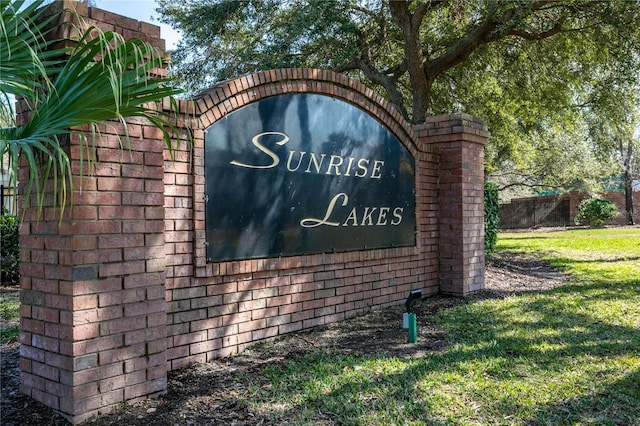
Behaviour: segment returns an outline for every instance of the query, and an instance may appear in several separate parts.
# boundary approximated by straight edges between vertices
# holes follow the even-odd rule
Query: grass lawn
[[[19,291],[4,290],[0,290],[0,343],[8,343],[17,342],[19,333],[19,329],[17,323],[19,319]]]
[[[264,373],[268,387],[256,388],[254,397],[246,404],[293,424],[400,425],[640,425],[640,228],[500,234],[498,251],[538,254],[573,276],[569,283],[552,291],[479,301],[441,312],[435,320],[447,333],[448,347],[442,351],[419,359],[390,358],[382,355],[353,355],[336,350],[327,352],[319,351]]]

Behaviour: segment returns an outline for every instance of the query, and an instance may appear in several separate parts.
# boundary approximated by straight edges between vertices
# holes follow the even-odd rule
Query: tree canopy
[[[617,0],[604,1],[456,0],[391,1],[387,0],[240,0],[194,0],[187,2],[157,0],[164,21],[181,30],[183,38],[173,56],[176,74],[186,89],[194,93],[218,81],[255,71],[283,67],[310,67],[332,69],[362,81],[383,95],[412,123],[422,123],[428,115],[465,112],[482,117],[487,121],[493,136],[487,149],[487,172],[513,170],[525,185],[559,186],[584,177],[584,169],[594,169],[579,162],[588,160],[593,150],[584,125],[583,112],[594,100],[594,89],[614,79],[637,86],[640,67],[640,2]],[[533,179],[531,171],[545,171]]]

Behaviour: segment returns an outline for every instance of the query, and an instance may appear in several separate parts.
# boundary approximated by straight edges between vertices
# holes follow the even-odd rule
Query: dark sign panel
[[[205,172],[207,261],[213,261],[415,245],[415,227],[414,160],[398,139],[383,125],[363,110],[343,101],[317,94],[289,94],[268,98],[248,105],[231,113],[207,129],[205,139]]]

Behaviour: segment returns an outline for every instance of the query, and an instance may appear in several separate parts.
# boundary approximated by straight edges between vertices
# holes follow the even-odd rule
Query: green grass
[[[0,293],[0,343],[8,343],[17,342],[19,335],[19,330],[18,326],[14,324],[19,318],[19,291],[4,291]]]
[[[0,343],[4,343],[4,344],[17,342],[19,338],[19,327],[16,325],[0,328]]]
[[[337,350],[316,352],[262,373],[268,385],[258,388],[249,404],[256,409],[293,424],[400,425],[640,425],[640,229],[615,229],[500,235],[497,251],[539,254],[573,276],[569,283],[552,291],[475,302],[442,312],[435,320],[447,333],[449,346],[442,352],[419,359],[388,358],[382,355],[352,355]]]

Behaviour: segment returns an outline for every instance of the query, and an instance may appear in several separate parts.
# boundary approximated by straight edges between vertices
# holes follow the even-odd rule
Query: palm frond
[[[50,25],[56,16],[44,17],[42,8],[38,9],[42,1],[37,1],[26,5],[24,0],[9,1],[5,0],[0,0],[0,93],[10,93],[30,101],[37,98],[44,88],[50,87],[49,76],[62,66],[65,49],[50,49],[54,41],[47,38],[55,27]]]
[[[123,121],[128,117],[144,117],[161,130],[167,146],[171,149],[171,137],[175,130],[165,112],[152,104],[181,93],[180,89],[168,85],[170,78],[156,77],[152,71],[165,65],[161,52],[145,42],[137,39],[125,40],[115,32],[104,32],[94,27],[87,28],[73,47],[47,51],[51,44],[42,34],[52,17],[36,22],[29,14],[38,17],[40,12],[36,8],[42,1],[20,10],[23,0],[11,2],[0,0],[2,10],[1,39],[9,42],[0,49],[1,93],[19,96],[27,101],[32,111],[25,125],[0,129],[1,152],[8,157],[8,166],[15,177],[20,158],[24,158],[30,170],[30,179],[27,189],[27,196],[35,189],[38,206],[43,207],[43,189],[52,178],[54,186],[54,204],[63,210],[68,198],[67,188],[71,186],[72,175],[69,157],[60,141],[61,136],[69,133],[71,129],[90,125],[92,137],[96,137],[97,124],[109,120]],[[81,157],[91,162],[93,144],[81,143]]]

